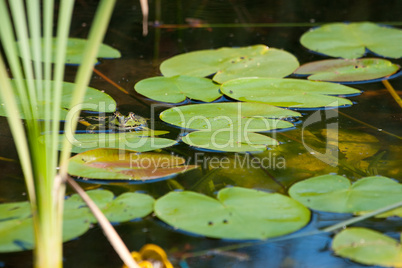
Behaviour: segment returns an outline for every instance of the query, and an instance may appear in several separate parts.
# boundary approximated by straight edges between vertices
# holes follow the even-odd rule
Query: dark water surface
[[[135,93],[133,87],[135,83],[145,78],[160,75],[158,67],[162,61],[177,54],[196,50],[217,48],[225,46],[234,47],[262,44],[292,52],[301,63],[328,58],[311,53],[300,45],[299,37],[310,28],[326,22],[368,21],[386,23],[402,27],[402,1],[390,1],[363,0],[357,1],[237,0],[164,1],[152,0],[150,4],[150,26],[148,36],[142,36],[141,11],[138,1],[118,1],[106,38],[105,43],[120,50],[123,58],[114,60],[103,60],[96,68],[131,94],[126,95],[95,74],[90,85],[109,93],[117,102],[121,112],[132,111],[147,118],[151,116],[151,101]],[[339,109],[341,113],[336,119],[341,133],[355,141],[347,150],[359,143],[361,152],[369,152],[370,157],[384,151],[383,159],[377,164],[376,173],[402,181],[402,140],[386,133],[402,136],[402,116],[400,108],[385,89],[381,82],[352,86],[364,91],[362,95],[349,98],[355,102],[354,106]],[[201,256],[187,259],[187,267],[365,267],[334,255],[330,250],[332,233],[282,241],[260,244],[233,250],[225,254]],[[286,168],[279,169],[272,165],[268,175],[261,170],[217,171],[210,176],[216,191],[228,185],[234,185],[284,193],[296,181],[314,176],[334,172],[357,180],[360,176],[341,167],[334,168],[316,159],[299,144],[302,124],[298,124],[295,129],[274,135],[284,144],[275,156],[283,156],[286,161]],[[131,250],[137,250],[146,243],[154,243],[163,247],[177,266],[180,254],[236,244],[232,242],[195,236],[176,231],[159,221],[156,217],[149,216],[142,220],[119,224],[116,228]],[[64,252],[64,267],[121,267],[121,263],[99,228],[96,226],[76,240],[65,243]],[[17,160],[17,156],[5,118],[0,118],[0,156],[17,161],[0,161],[0,202],[8,202],[26,200],[24,181]],[[175,188],[172,181],[162,181],[144,185],[127,185],[123,184],[101,185],[80,183],[87,189],[101,187],[118,194],[128,191],[142,190],[157,198]],[[77,0],[71,36],[85,38],[93,17],[97,1]],[[402,229],[402,221],[397,219],[382,220],[368,220],[357,225],[379,230],[397,239]],[[32,267],[32,251],[18,253],[0,254],[0,267]],[[350,217],[349,215],[314,212],[311,223],[299,232],[304,232],[327,226]],[[211,170],[206,168],[189,172],[173,179],[188,190]],[[197,152],[180,143],[171,150],[188,157],[194,157]],[[172,139],[179,131],[158,121],[155,129],[170,129]],[[389,81],[402,96],[402,77]],[[320,136],[325,123],[310,127],[310,133]],[[370,161],[355,158],[353,164],[365,170]],[[77,67],[68,66],[66,81],[72,81]],[[195,190],[213,196],[210,188],[201,183]],[[225,154],[205,153],[204,157],[225,156]],[[305,119],[315,111],[303,111]],[[162,111],[166,107],[159,107],[157,111]],[[391,61],[401,64],[400,59]],[[211,24],[204,27],[199,24]],[[272,177],[281,183],[275,182]]]

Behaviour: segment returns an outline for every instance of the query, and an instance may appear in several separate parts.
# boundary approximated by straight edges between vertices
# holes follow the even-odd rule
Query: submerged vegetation
[[[88,87],[91,71],[97,57],[120,57],[120,52],[106,45],[100,45],[108,20],[100,22],[111,15],[112,3],[102,2],[88,41],[68,37],[69,16],[61,11],[57,38],[53,37],[47,24],[37,24],[40,13],[38,0],[28,14],[28,21],[13,21],[18,36],[13,35],[12,23],[2,1],[0,20],[10,28],[1,35],[12,79],[8,75],[3,58],[0,63],[0,115],[7,117],[16,143],[30,201],[0,204],[0,253],[35,249],[35,267],[62,267],[62,243],[81,236],[100,220],[92,215],[93,207],[76,194],[65,197],[65,182],[72,176],[78,181],[99,184],[118,189],[119,194],[105,189],[87,191],[89,197],[113,224],[137,220],[145,217],[160,219],[170,231],[214,238],[235,240],[239,243],[209,251],[171,256],[155,245],[147,245],[131,256],[120,256],[128,267],[145,267],[145,262],[171,268],[168,257],[185,267],[187,258],[197,255],[217,253],[249,246],[343,230],[334,236],[331,248],[336,255],[359,263],[389,267],[402,267],[401,244],[395,240],[369,228],[348,226],[375,216],[379,219],[393,218],[400,223],[402,200],[401,171],[387,173],[381,168],[384,154],[379,151],[378,140],[368,134],[360,140],[353,133],[341,129],[333,119],[338,110],[356,105],[349,97],[359,95],[362,91],[353,87],[353,83],[367,83],[390,79],[398,75],[401,66],[384,59],[362,57],[366,48],[381,56],[396,58],[402,56],[401,48],[389,47],[389,42],[400,42],[402,34],[400,30],[369,23],[331,24],[312,29],[301,37],[301,44],[314,51],[343,59],[329,59],[300,65],[296,57],[289,52],[259,44],[246,47],[195,51],[178,55],[164,61],[160,66],[162,76],[146,78],[135,84],[135,91],[164,108],[153,118],[145,118],[130,111],[126,117],[116,111],[117,105],[111,96],[99,90]],[[314,213],[349,213],[350,217],[322,227],[310,226]],[[166,179],[166,187],[163,194],[137,192],[130,184],[155,183]],[[72,83],[63,82],[64,63],[79,64],[76,81]],[[283,154],[288,158],[287,166],[294,174],[275,177],[271,171],[279,164],[283,170],[287,164],[272,157],[284,159]],[[22,12],[23,4],[18,1],[10,5],[13,12]],[[183,173],[196,174],[186,181],[175,180]],[[52,9],[42,11],[47,22],[52,20]],[[330,45],[333,39],[348,40],[337,47]],[[315,133],[307,130],[312,123],[320,126]],[[83,134],[76,130],[78,122],[86,127]],[[30,24],[29,32],[18,27]],[[60,134],[60,121],[64,121],[64,131]],[[205,159],[196,159],[201,151]],[[302,175],[300,165],[307,173]],[[301,75],[309,75],[306,81]],[[302,132],[290,132],[298,128]]]

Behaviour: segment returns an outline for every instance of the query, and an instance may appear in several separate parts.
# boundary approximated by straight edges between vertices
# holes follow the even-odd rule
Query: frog
[[[109,121],[109,128],[116,129],[121,130],[119,131],[130,130],[136,130],[134,131],[143,130],[148,130],[147,125],[147,120],[144,118],[132,112],[131,112],[126,116],[122,115],[120,112],[116,111]]]
[[[112,116],[94,116],[82,118],[79,119],[79,122],[87,127],[87,131],[91,133],[97,130],[101,130],[101,129],[105,130],[105,127],[116,130],[123,131],[131,131],[150,130],[146,127],[147,125],[147,119],[135,114],[136,113],[131,112],[126,116],[122,115],[120,112],[116,111]],[[96,124],[90,123],[87,121],[91,121],[100,122]]]

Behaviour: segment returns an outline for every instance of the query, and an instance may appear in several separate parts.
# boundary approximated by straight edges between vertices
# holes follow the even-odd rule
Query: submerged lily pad
[[[113,113],[116,109],[116,103],[112,97],[105,93],[101,91],[94,88],[88,87],[83,101],[83,105],[82,109],[89,111],[95,111],[107,113]],[[75,85],[74,83],[63,82],[62,84],[63,90],[61,98],[60,116],[59,119],[61,120],[65,120],[70,109],[70,105]],[[45,115],[45,105],[44,100],[38,98],[38,105],[36,110],[38,114],[37,119],[44,119]],[[0,116],[6,116],[4,105],[4,101],[0,99]],[[16,98],[17,105],[21,106],[20,98]],[[11,81],[14,88],[16,87],[15,81]],[[51,81],[51,87],[53,87],[54,83],[55,82]],[[42,82],[45,83],[45,81]]]
[[[205,77],[214,74],[213,80],[218,83],[222,83],[231,79],[242,77],[268,77],[281,78],[291,74],[299,65],[297,59],[291,54],[285,51],[273,48],[269,48],[264,45],[255,45],[250,47],[232,48],[223,47],[215,50],[201,50],[178,55],[162,62],[160,69],[163,75],[169,77],[179,75],[185,75],[199,77]]]
[[[289,190],[289,195],[309,208],[322,211],[344,213],[355,213],[374,210],[402,201],[402,185],[391,179],[379,176],[365,177],[352,184],[347,178],[337,175],[321,175],[323,176],[314,177],[294,184]]]
[[[155,137],[153,136],[167,134],[169,131],[162,131],[144,130],[144,131],[109,133],[83,134],[75,134],[70,141],[73,145],[72,150],[73,153],[81,153],[92,149],[103,148],[115,148],[133,150],[140,152],[144,152],[169,147],[175,145],[177,142],[171,139]],[[60,150],[63,143],[64,135],[60,135],[59,144]]]
[[[398,217],[402,218],[402,207],[401,207],[394,209],[381,214],[374,216],[377,218],[381,218],[394,217]]]
[[[72,38],[67,39],[67,47],[65,63],[70,64],[80,64],[85,56],[84,54],[85,47],[88,41],[86,39]],[[121,56],[120,52],[110,46],[101,43],[98,53],[97,58],[120,58]],[[57,38],[52,38],[52,54],[51,62],[55,64],[56,56],[57,42],[58,42]],[[45,44],[44,43],[44,39],[42,39],[41,42],[42,49],[44,49]],[[42,55],[42,61],[45,61],[43,53]]]
[[[340,57],[350,59],[362,57],[366,53],[366,49],[384,57],[397,58],[402,57],[402,50],[400,46],[402,42],[402,30],[395,28],[382,26],[369,22],[359,22],[357,23],[334,23],[326,24],[320,27],[314,28],[302,35],[300,41],[302,45],[313,51],[334,57]]]
[[[344,156],[346,161],[351,165],[363,169],[368,169],[369,165],[367,161],[362,161],[376,154],[381,147],[379,140],[374,136],[370,134],[364,132],[353,130],[339,129],[339,131],[328,131],[325,129],[320,131],[322,136],[327,138],[323,140],[324,144],[331,145],[338,147],[340,153]]]
[[[212,130],[223,129],[241,132],[246,131],[255,132],[294,127],[292,123],[280,119],[292,117],[299,117],[300,113],[285,109],[280,108],[265,104],[257,103],[225,102],[227,103],[198,104],[196,105],[187,105],[178,107],[174,107],[164,111],[160,114],[160,118],[164,121],[168,123],[182,128],[198,130]]]
[[[335,236],[332,244],[332,248],[335,252],[339,256],[353,260],[353,261],[367,265],[377,265],[385,267],[402,267],[402,246],[400,242],[390,237],[384,235],[376,231],[365,228],[356,227],[343,230]]]
[[[347,105],[352,105],[352,102],[346,99],[327,95],[357,94],[361,91],[343,85],[327,82],[309,81],[298,79],[253,78],[239,78],[227,82],[222,85],[220,90],[229,97],[237,100],[251,102],[258,102],[283,107],[307,108],[330,107],[335,107]]]
[[[393,74],[399,70],[400,66],[392,63],[387,60],[375,58],[366,58],[362,59],[334,59],[311,62],[303,65],[293,73],[303,75],[308,75],[309,80],[327,81],[336,82],[360,82],[364,81],[368,82],[375,79],[384,78]]]
[[[26,213],[26,208],[30,207],[29,202],[19,202],[15,203],[0,204],[0,211],[5,214],[0,214],[0,252],[12,252],[32,249],[34,246],[34,237],[32,217],[32,213]],[[109,221],[116,222],[123,222],[147,216],[153,211],[154,199],[150,196],[145,194],[128,192],[121,195],[115,198],[112,192],[105,190],[92,190],[87,193],[107,217]],[[77,237],[88,231],[92,223],[96,223],[96,219],[92,215],[89,209],[81,198],[76,193],[65,201],[63,215],[63,241],[68,241]]]
[[[68,171],[70,175],[86,178],[101,180],[129,180],[139,182],[151,182],[154,180],[163,178],[167,179],[174,175],[196,168],[198,166],[190,165],[186,165],[184,158],[168,154],[160,153],[139,153],[135,151],[112,149],[95,149],[76,155],[70,159]]]
[[[279,145],[278,141],[274,139],[264,135],[251,132],[235,132],[225,129],[220,130],[205,131],[198,131],[192,132],[187,135],[182,139],[186,144],[200,148],[217,151],[232,152],[251,152],[264,151],[268,149],[268,146]]]
[[[274,194],[240,187],[230,187],[219,191],[216,199],[197,193],[189,191],[175,192],[171,192],[160,198],[156,202],[154,208],[157,217],[177,229],[202,235],[215,238],[238,239],[266,239],[272,237],[283,235],[296,231],[306,225],[310,219],[310,211],[299,203],[285,196],[275,193]]]
[[[135,90],[139,93],[149,98],[159,101],[173,103],[178,103],[184,101],[187,97],[189,98],[206,102],[210,102],[216,100],[223,95],[219,92],[219,86],[210,79],[180,75],[182,76],[164,77],[153,77],[142,80],[135,84]]]

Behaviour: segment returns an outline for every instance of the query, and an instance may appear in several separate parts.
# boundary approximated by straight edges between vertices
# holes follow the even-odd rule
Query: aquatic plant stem
[[[108,82],[108,83],[112,85],[121,91],[126,94],[129,94],[128,91],[127,91],[116,83],[110,79],[105,75],[101,72],[99,71],[95,68],[93,68],[94,73],[95,73],[101,77]]]
[[[87,194],[71,177],[67,176],[67,183],[75,190],[88,206],[92,213],[98,221],[101,226],[103,230],[105,235],[117,253],[123,261],[125,265],[131,268],[140,268],[131,255],[130,251],[127,248],[122,240],[108,220],[105,216],[97,206]]]
[[[364,122],[346,114],[340,111],[338,111],[338,113],[358,123],[368,127],[370,128],[378,131],[380,129],[376,127]],[[398,139],[402,139],[402,137],[399,136],[392,133],[388,132],[384,130],[381,130],[381,133],[383,133]]]
[[[281,27],[285,28],[290,27],[288,28],[301,27],[311,27],[320,26],[324,23],[311,23],[308,22],[304,23],[211,23],[207,23],[171,24],[163,24],[159,23],[153,26],[154,28],[167,29],[178,29],[199,28],[257,28],[276,28]],[[384,21],[386,22],[376,22],[379,24],[397,26],[402,26],[402,22]]]
[[[388,80],[382,80],[382,82],[383,84],[391,95],[400,107],[402,108],[402,100],[396,92],[395,90],[389,82]]]
[[[320,231],[325,232],[332,232],[338,229],[345,228],[345,227],[355,223],[377,215],[379,215],[388,211],[395,209],[399,207],[402,207],[402,202],[398,202],[382,208],[381,208],[371,212],[366,213],[360,216],[354,217],[348,220],[343,221],[339,223],[325,228],[320,230]]]
[[[148,33],[148,17],[149,13],[148,0],[140,0],[141,9],[143,17],[143,23],[142,21],[143,27],[143,36],[146,36]]]
[[[138,98],[134,95],[130,95],[129,92],[120,86],[115,82],[109,78],[104,74],[98,70],[94,68],[93,71],[101,77],[107,82],[118,89],[119,90],[133,98],[142,104],[146,107],[149,107],[149,105],[139,98]],[[169,106],[171,106],[170,104]]]

